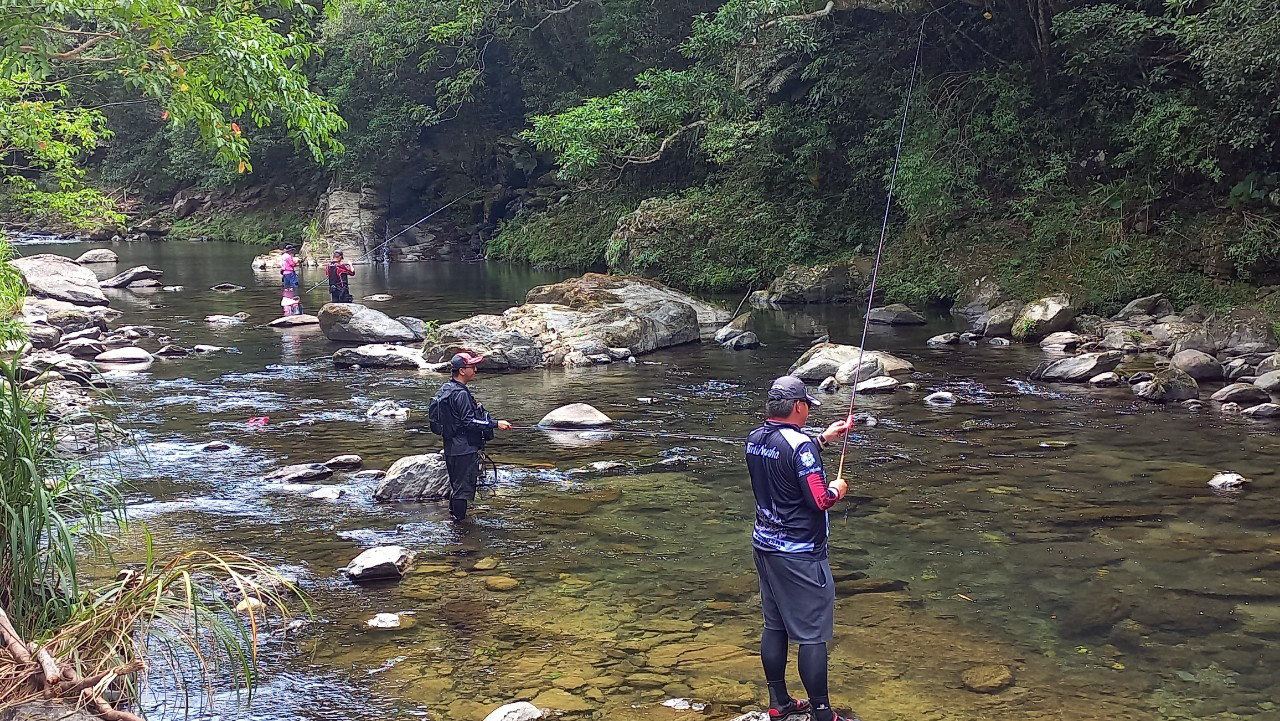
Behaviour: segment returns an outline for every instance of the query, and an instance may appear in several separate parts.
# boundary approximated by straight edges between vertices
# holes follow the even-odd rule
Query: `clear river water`
[[[478,721],[501,703],[526,698],[571,710],[566,718],[627,720],[728,719],[766,699],[755,648],[761,623],[749,547],[752,507],[739,439],[761,419],[765,388],[820,335],[856,345],[861,313],[846,305],[755,311],[763,349],[737,352],[697,343],[644,356],[639,364],[480,375],[474,392],[497,416],[528,426],[566,402],[590,402],[631,430],[693,433],[702,439],[636,434],[568,445],[534,430],[500,434],[490,451],[501,468],[468,528],[450,527],[441,504],[377,504],[369,484],[339,474],[324,483],[348,489],[338,502],[311,499],[262,480],[272,468],[357,452],[369,469],[441,447],[426,428],[426,405],[442,377],[411,371],[334,369],[331,343],[316,328],[272,329],[264,324],[279,314],[279,275],[250,270],[254,247],[176,241],[114,245],[120,264],[94,267],[102,277],[139,264],[160,269],[182,292],[107,291],[124,324],[150,324],[182,346],[207,342],[233,352],[159,362],[143,373],[112,373],[120,422],[136,434],[148,462],[126,462],[130,515],[150,527],[162,553],[198,548],[243,551],[298,573],[313,602],[315,623],[284,645],[268,644],[268,664],[251,704],[221,689],[187,709],[159,674],[147,697],[151,719],[344,720],[432,719]],[[913,360],[921,390],[859,399],[880,423],[859,429],[848,450],[851,498],[831,515],[831,562],[839,589],[831,671],[833,699],[869,721],[1280,719],[1280,488],[1278,427],[1220,413],[1136,404],[1128,390],[1045,385],[1024,380],[1045,352],[1036,347],[925,347],[951,320],[937,317],[927,328],[873,328],[868,345]],[[387,313],[447,322],[516,305],[530,287],[572,275],[492,264],[358,266],[353,293],[393,295],[375,306]],[[394,542],[418,552],[417,568],[397,584],[354,586],[338,570],[365,548]],[[961,673],[981,663],[1009,666],[1017,681],[997,694],[977,694],[961,684]],[[414,411],[407,422],[371,422],[364,410],[384,398],[406,402]],[[1228,469],[1255,481],[1239,495],[1215,494],[1206,481]],[[367,629],[365,621],[378,612],[412,613],[413,626],[393,631]],[[623,461],[637,470],[612,476],[569,473],[597,461]],[[830,396],[814,423],[839,419],[850,399],[847,389]],[[100,244],[23,245],[17,250],[75,255]],[[244,311],[252,317],[242,326],[210,327],[202,317]],[[938,409],[921,401],[930,390],[952,390],[962,402]],[[680,696],[715,702],[701,713],[661,705]],[[510,590],[489,590],[484,579],[498,574],[519,582]],[[312,313],[328,296],[322,286],[303,298]],[[207,290],[220,281],[248,286],[230,295]],[[232,444],[224,453],[201,452],[214,439]],[[142,553],[126,545],[116,551],[122,561]],[[303,289],[321,277],[306,268]]]

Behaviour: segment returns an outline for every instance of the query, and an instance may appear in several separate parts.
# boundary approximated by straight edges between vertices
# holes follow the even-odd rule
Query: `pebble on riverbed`
[[[965,688],[973,692],[986,694],[995,693],[1012,685],[1015,679],[1011,669],[1007,666],[996,664],[984,664],[968,669],[962,673],[961,681]]]

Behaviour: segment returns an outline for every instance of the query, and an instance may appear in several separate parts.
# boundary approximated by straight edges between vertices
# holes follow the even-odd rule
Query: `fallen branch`
[[[44,682],[47,687],[53,687],[61,682],[62,678],[62,671],[55,660],[46,648],[39,648],[33,643],[29,643],[28,648],[34,655],[36,661],[44,672]]]
[[[658,150],[647,156],[626,156],[623,158],[624,162],[624,166],[635,164],[648,164],[656,162],[661,159],[663,155],[671,144],[687,131],[707,125],[709,121],[701,120],[686,125],[678,129],[663,140]]]
[[[93,693],[92,689],[87,689],[81,693],[81,697],[93,713],[105,721],[146,721],[140,717],[128,712],[116,710],[103,698]]]
[[[61,695],[77,695],[86,690],[91,690],[107,679],[136,673],[146,668],[142,661],[135,660],[111,670],[103,672],[74,682],[61,691]]]
[[[3,642],[5,648],[16,663],[21,664],[28,664],[32,662],[32,658],[26,646],[14,628],[9,618],[3,609],[0,609],[0,638]]]

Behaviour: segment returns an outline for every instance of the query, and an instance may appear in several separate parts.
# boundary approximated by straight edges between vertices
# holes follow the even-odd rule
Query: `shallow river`
[[[627,433],[614,440],[565,447],[532,430],[501,434],[490,450],[501,467],[469,528],[453,529],[440,505],[377,505],[370,485],[335,476],[350,492],[336,504],[273,488],[261,476],[278,466],[358,452],[368,468],[385,468],[402,456],[438,450],[440,440],[426,431],[425,409],[441,377],[409,371],[335,370],[329,357],[337,347],[313,328],[277,330],[262,325],[278,314],[279,274],[250,271],[251,247],[176,242],[114,245],[121,264],[95,268],[103,276],[137,265],[159,268],[182,293],[108,291],[125,324],[153,324],[177,343],[229,346],[235,352],[160,362],[144,373],[114,375],[120,415],[142,442],[149,464],[128,464],[130,514],[150,526],[162,549],[236,549],[297,571],[314,602],[317,624],[277,652],[249,708],[224,695],[185,714],[172,691],[153,689],[151,719],[479,719],[502,702],[537,697],[593,720],[730,718],[765,696],[755,651],[760,624],[749,545],[752,503],[737,441],[760,419],[764,389],[819,335],[856,344],[857,312],[841,306],[759,312],[763,349],[741,353],[697,344],[644,356],[641,364],[479,376],[474,392],[498,416],[527,426],[561,403],[588,401],[633,430],[697,433],[705,441]],[[859,501],[832,513],[832,567],[840,584],[832,670],[833,700],[872,721],[1280,718],[1280,536],[1277,427],[1219,414],[1136,405],[1127,391],[1036,385],[1023,379],[1044,353],[1039,348],[924,347],[947,320],[923,329],[874,329],[868,346],[912,359],[923,391],[860,399],[881,421],[852,441],[846,475]],[[421,264],[357,269],[354,294],[391,293],[381,311],[445,322],[518,304],[531,286],[568,276],[507,266]],[[418,551],[417,569],[398,584],[356,588],[336,570],[368,546],[398,543]],[[1009,665],[1017,683],[999,694],[983,695],[962,688],[960,673],[982,662]],[[565,473],[603,459],[643,466],[675,455],[688,458],[669,467],[605,478]],[[408,422],[369,422],[364,409],[383,398],[407,402],[415,412]],[[1220,469],[1240,472],[1255,482],[1237,496],[1215,495],[1205,483]],[[415,626],[397,631],[367,630],[363,622],[377,612],[412,612]],[[924,391],[950,389],[965,401],[949,409],[924,406]],[[703,714],[661,706],[673,696],[719,701]],[[250,312],[241,327],[208,328],[203,315]],[[836,420],[849,400],[847,391],[832,395],[814,421]],[[19,251],[77,255],[89,245],[24,246]],[[519,581],[512,591],[488,591],[483,579],[497,574]],[[198,447],[214,439],[231,443],[231,451],[204,454]],[[224,280],[249,287],[231,295],[206,290]],[[323,286],[303,299],[312,313],[326,298]],[[245,425],[254,416],[270,416],[265,428]],[[306,270],[303,288],[320,279],[317,270]],[[472,569],[492,557],[496,570]]]

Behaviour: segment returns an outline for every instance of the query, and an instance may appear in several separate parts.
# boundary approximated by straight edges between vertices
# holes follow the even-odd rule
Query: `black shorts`
[[[464,499],[470,501],[475,499],[477,486],[481,470],[478,452],[461,455],[445,455],[445,461],[450,483],[452,499]]]
[[[791,641],[800,644],[824,643],[832,640],[834,633],[834,613],[835,587],[827,558],[818,560],[785,553],[767,553],[753,548],[753,557],[760,579],[760,590],[765,629],[784,631]]]

